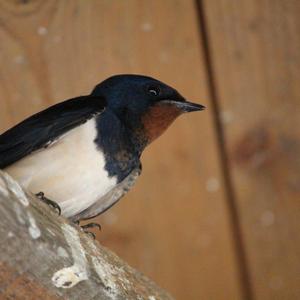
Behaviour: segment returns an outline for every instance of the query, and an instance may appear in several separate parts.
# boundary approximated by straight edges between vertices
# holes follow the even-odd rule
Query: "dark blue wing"
[[[7,167],[30,153],[43,147],[63,134],[77,126],[85,122],[96,114],[102,112],[105,107],[105,102],[103,98],[92,96],[81,96],[54,105],[32,116],[0,135],[0,169]]]

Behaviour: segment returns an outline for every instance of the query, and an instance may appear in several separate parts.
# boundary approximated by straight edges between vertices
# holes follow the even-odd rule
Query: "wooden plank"
[[[225,132],[226,149],[229,160],[230,173],[240,222],[255,299],[298,299],[300,294],[300,246],[299,229],[300,211],[299,207],[300,185],[300,162],[299,158],[300,148],[300,120],[299,116],[300,110],[299,102],[300,90],[300,39],[299,35],[300,25],[300,1],[265,0],[259,1],[232,1],[228,0],[214,1],[204,1],[209,47],[220,109]]]
[[[101,242],[116,252],[123,258],[167,289],[178,299],[241,299],[241,290],[232,234],[221,175],[212,114],[208,97],[204,66],[200,47],[196,12],[192,1],[81,1],[53,1],[1,2],[0,20],[1,54],[0,60],[1,96],[1,109],[5,106],[7,120],[0,119],[2,129],[30,114],[56,101],[88,92],[97,82],[114,73],[142,73],[152,75],[177,87],[183,94],[208,106],[207,112],[181,117],[163,137],[152,145],[143,156],[143,175],[134,189],[116,206],[99,218],[104,230],[98,237]]]

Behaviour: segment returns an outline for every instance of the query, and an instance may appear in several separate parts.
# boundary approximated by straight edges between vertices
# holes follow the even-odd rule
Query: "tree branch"
[[[154,283],[119,259],[116,255],[103,247],[80,230],[78,226],[69,223],[66,219],[58,216],[45,205],[20,187],[21,186],[8,175],[0,170],[0,292],[2,299],[46,299],[130,299],[162,300],[173,299],[167,293],[158,287]]]

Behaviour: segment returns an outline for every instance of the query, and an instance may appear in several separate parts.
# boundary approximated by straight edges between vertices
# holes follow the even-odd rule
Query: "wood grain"
[[[120,203],[98,219],[103,227],[103,231],[98,237],[104,244],[116,252],[123,258],[167,289],[178,299],[241,299],[241,289],[228,211],[221,174],[212,115],[207,89],[207,84],[197,26],[197,15],[193,1],[132,1],[35,1],[0,1],[0,9],[0,52],[0,74],[1,90],[0,129],[4,129],[25,117],[55,102],[78,95],[88,93],[95,84],[110,75],[118,73],[140,73],[154,76],[174,86],[189,99],[200,102],[208,107],[207,111],[184,116],[179,120],[143,154],[143,174],[137,185]]]
[[[300,1],[245,1],[220,0],[222,1],[204,1],[204,9],[215,84],[225,133],[226,149],[229,160],[229,167],[243,239],[255,299],[298,299],[300,294],[300,249],[299,228],[300,212],[299,208],[300,184],[300,162],[299,158],[300,148],[300,120],[299,116],[300,110],[299,100],[300,92],[300,39],[299,35],[300,25]]]

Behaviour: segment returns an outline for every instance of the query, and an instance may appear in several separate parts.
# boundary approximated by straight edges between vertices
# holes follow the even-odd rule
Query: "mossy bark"
[[[44,204],[24,190],[9,176],[0,170],[0,291],[1,299],[75,299],[130,299],[163,300],[172,299],[170,295],[140,273],[129,266],[109,250],[103,247],[96,241],[81,231],[80,227],[70,223],[64,218],[59,216]]]

